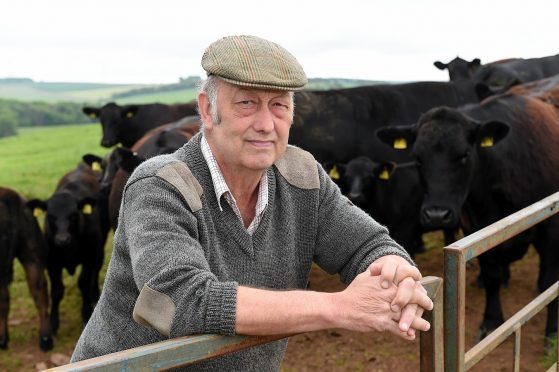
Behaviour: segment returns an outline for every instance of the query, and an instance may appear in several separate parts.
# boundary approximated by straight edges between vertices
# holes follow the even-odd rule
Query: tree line
[[[48,103],[44,102],[26,102],[14,100],[0,99],[0,137],[3,137],[17,134],[17,128],[24,127],[49,126],[56,125],[71,124],[88,123],[92,121],[81,112],[83,103],[67,102]]]

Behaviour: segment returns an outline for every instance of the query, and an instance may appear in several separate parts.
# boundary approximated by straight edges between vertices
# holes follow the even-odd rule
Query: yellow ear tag
[[[100,171],[102,170],[101,165],[99,162],[93,162],[91,165],[92,170],[96,171]]]
[[[399,139],[395,139],[394,142],[393,147],[396,149],[406,149],[407,147],[407,142],[405,138],[397,138]]]
[[[383,169],[379,175],[378,178],[384,180],[388,180],[390,177],[390,175],[387,169]]]
[[[131,112],[127,112],[126,116],[127,118],[131,118],[135,115]]]
[[[92,214],[92,208],[91,204],[85,204],[82,208],[82,213],[86,215],[88,215]]]
[[[338,169],[336,165],[335,164],[331,170],[330,170],[329,174],[330,178],[334,180],[338,180],[340,179],[340,175]]]
[[[44,212],[41,208],[37,207],[33,209],[33,216],[36,218],[38,218],[42,216]]]
[[[480,144],[481,147],[490,147],[494,145],[494,141],[493,137],[489,136],[483,138]]]
[[[90,112],[89,117],[94,119],[97,118],[97,117],[96,113],[91,113]]]

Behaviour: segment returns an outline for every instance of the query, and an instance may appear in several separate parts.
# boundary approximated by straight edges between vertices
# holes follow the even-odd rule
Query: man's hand
[[[433,306],[432,302],[428,297],[426,291],[419,282],[421,278],[421,274],[418,269],[410,264],[404,258],[394,255],[387,255],[378,259],[370,265],[369,271],[372,276],[380,275],[382,288],[387,288],[392,284],[396,285],[398,289],[395,297],[391,303],[391,307],[394,312],[400,314],[399,321],[399,329],[404,332],[413,337],[415,334],[415,330],[420,330],[425,331],[429,329],[429,323],[424,320],[420,321],[416,318],[421,318],[424,310],[432,310]]]

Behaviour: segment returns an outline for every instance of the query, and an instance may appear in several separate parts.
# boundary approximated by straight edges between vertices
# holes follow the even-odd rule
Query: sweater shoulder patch
[[[295,146],[289,145],[282,157],[276,161],[275,165],[282,176],[293,186],[303,189],[316,189],[320,188],[320,183],[317,166],[317,163],[312,154]]]
[[[200,196],[202,195],[203,189],[186,164],[181,161],[175,161],[168,164],[156,172],[156,176],[168,182],[178,190],[190,208],[192,212],[195,212],[202,209],[202,204]]]

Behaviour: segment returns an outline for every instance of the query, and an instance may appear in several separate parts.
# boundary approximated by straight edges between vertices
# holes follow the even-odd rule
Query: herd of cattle
[[[389,228],[392,236],[413,255],[423,250],[422,233],[434,230],[445,230],[445,243],[452,242],[458,229],[468,235],[559,190],[559,59],[559,55],[529,59],[508,59],[482,65],[478,58],[470,62],[457,58],[448,63],[435,62],[435,67],[449,70],[450,82],[421,82],[296,93],[295,115],[289,142],[311,152],[350,200]],[[64,268],[72,275],[80,264],[79,288],[83,297],[82,318],[87,321],[99,296],[99,272],[103,263],[104,247],[109,230],[117,227],[122,190],[132,171],[144,160],[155,155],[172,152],[186,143],[200,129],[195,104],[169,105],[155,104],[120,106],[110,102],[101,108],[83,107],[83,113],[101,121],[103,129],[102,145],[109,148],[121,143],[105,158],[86,153],[78,166],[61,178],[52,196],[47,200],[25,200],[15,191],[0,187],[0,349],[8,346],[9,285],[13,276],[13,260],[17,257],[25,269],[30,290],[39,311],[40,325],[39,345],[43,351],[53,348],[53,337],[59,326],[59,307],[64,291],[62,272]],[[541,257],[537,288],[544,290],[559,279],[559,217],[553,217],[480,257],[481,278],[486,294],[486,307],[479,337],[497,328],[504,321],[499,296],[499,288],[508,278],[508,263],[522,258],[531,243]],[[545,334],[550,337],[557,330],[557,303],[556,299],[549,305]],[[42,233],[34,215],[38,211],[47,212]],[[50,313],[45,269],[50,278]]]

